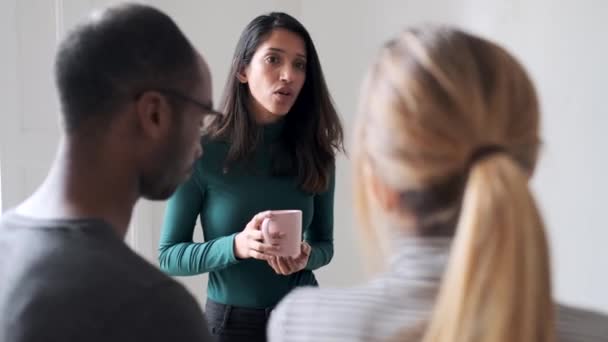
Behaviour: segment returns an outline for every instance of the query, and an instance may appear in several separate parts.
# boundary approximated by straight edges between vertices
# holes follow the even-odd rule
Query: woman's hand
[[[265,243],[263,240],[263,235],[261,229],[261,225],[264,219],[272,217],[270,210],[256,214],[246,226],[244,230],[236,235],[234,242],[234,253],[237,259],[246,259],[251,258],[268,261],[273,258],[273,254],[278,252],[279,250],[278,244],[285,233],[276,233],[271,236],[272,238],[273,244]]]
[[[310,254],[311,250],[311,246],[306,242],[302,242],[301,247],[300,253],[296,258],[291,257],[287,257],[275,256],[271,257],[268,261],[269,264],[277,274],[285,275],[289,275],[298,272],[306,267]]]

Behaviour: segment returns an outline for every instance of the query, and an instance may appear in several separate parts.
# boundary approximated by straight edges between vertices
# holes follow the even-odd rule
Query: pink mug
[[[285,233],[279,242],[280,250],[273,255],[282,256],[287,256],[296,257],[300,254],[302,238],[302,210],[280,210],[271,212],[271,218],[266,218],[262,223],[261,228],[265,242],[272,243],[273,239],[269,235],[278,232]]]

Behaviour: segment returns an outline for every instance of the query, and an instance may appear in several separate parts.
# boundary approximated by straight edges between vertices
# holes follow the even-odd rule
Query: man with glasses
[[[56,58],[55,75],[61,106],[64,133],[55,160],[45,181],[32,196],[0,219],[0,341],[207,341],[209,337],[201,310],[184,288],[138,256],[123,242],[135,203],[141,197],[156,200],[166,200],[190,174],[195,162],[201,155],[200,126],[207,115],[213,115],[210,72],[206,64],[173,21],[163,13],[146,5],[124,4],[97,13],[69,33],[59,46]]]

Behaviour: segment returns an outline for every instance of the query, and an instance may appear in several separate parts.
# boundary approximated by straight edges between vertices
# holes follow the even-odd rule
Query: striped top
[[[398,253],[391,260],[389,270],[367,284],[347,289],[332,289],[298,288],[286,297],[273,312],[268,328],[268,336],[270,342],[309,341],[384,341],[394,336],[405,328],[417,328],[429,318],[440,283],[440,279],[447,263],[451,238],[409,238],[400,240],[396,249]],[[598,313],[561,305],[557,305],[557,340],[561,342],[608,341],[608,317]]]

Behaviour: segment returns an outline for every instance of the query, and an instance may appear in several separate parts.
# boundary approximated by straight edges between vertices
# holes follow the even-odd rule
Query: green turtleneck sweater
[[[333,222],[334,174],[327,192],[316,194],[306,193],[300,190],[295,178],[279,177],[270,175],[270,143],[278,141],[283,124],[277,123],[263,127],[263,139],[256,149],[253,167],[234,166],[224,174],[223,165],[230,145],[221,141],[203,144],[204,155],[196,162],[195,171],[189,181],[181,185],[169,201],[165,214],[159,246],[159,260],[161,269],[172,275],[193,275],[209,272],[208,298],[218,303],[251,308],[263,308],[275,306],[295,286],[318,285],[312,271],[329,263],[333,255]],[[276,274],[267,262],[253,259],[237,260],[234,254],[234,236],[241,232],[254,215],[263,210],[299,209],[303,211],[303,225],[304,239],[313,247],[306,269],[288,276]],[[205,242],[195,244],[192,239],[196,220],[200,216]]]

